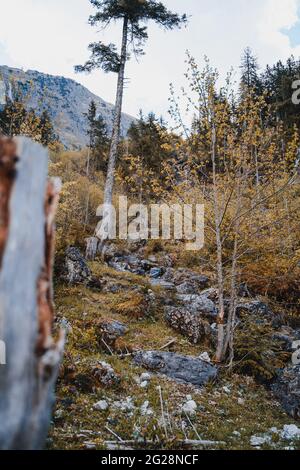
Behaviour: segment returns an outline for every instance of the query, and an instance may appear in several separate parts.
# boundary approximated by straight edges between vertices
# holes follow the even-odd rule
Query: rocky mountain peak
[[[87,122],[85,114],[92,99],[96,104],[98,113],[102,116],[106,123],[109,133],[112,129],[113,121],[114,106],[92,93],[86,88],[75,81],[61,76],[55,76],[32,70],[25,71],[7,66],[0,66],[0,106],[4,105],[7,98],[14,99],[18,96],[21,96],[27,109],[33,108],[39,115],[44,109],[48,111],[54,126],[55,131],[63,145],[69,149],[78,149],[84,147],[87,143],[88,139],[86,134],[87,130]],[[125,136],[134,118],[123,113],[121,125],[121,134]]]

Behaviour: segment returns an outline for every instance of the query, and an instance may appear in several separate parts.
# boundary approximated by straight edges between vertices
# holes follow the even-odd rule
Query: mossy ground
[[[134,366],[130,355],[112,355],[100,346],[96,334],[96,324],[101,318],[118,320],[128,325],[129,331],[120,341],[119,348],[124,352],[134,349],[152,350],[161,348],[171,340],[176,340],[170,350],[189,355],[196,356],[205,351],[212,353],[206,345],[192,345],[165,324],[159,302],[155,310],[147,318],[132,314],[138,306],[141,293],[149,288],[146,278],[117,272],[99,263],[92,263],[93,275],[109,278],[121,287],[117,293],[105,293],[80,286],[74,287],[60,284],[56,286],[56,309],[58,321],[64,317],[70,323],[71,329],[69,333],[62,373],[57,388],[57,401],[48,441],[49,449],[84,449],[91,444],[98,449],[106,449],[106,441],[115,441],[114,433],[125,441],[137,441],[132,447],[142,447],[180,449],[184,439],[222,441],[211,448],[230,449],[251,449],[250,436],[263,434],[273,427],[282,429],[284,425],[293,423],[268,391],[249,377],[229,374],[224,368],[217,382],[200,390],[154,375],[147,388],[141,388],[138,378],[145,370]],[[76,387],[67,377],[75,373],[88,375],[98,361],[107,361],[121,377],[120,385],[114,388],[98,388],[89,391]],[[186,403],[186,395],[191,395],[198,405],[197,415],[188,418],[181,410],[181,404]],[[135,408],[130,414],[113,408],[114,402],[126,399],[132,397]],[[94,411],[93,405],[101,399],[108,401],[111,407],[105,412]],[[274,442],[265,448],[284,448],[290,445],[274,435]],[[149,400],[149,407],[154,411],[152,416],[142,416],[141,405]],[[166,429],[163,425],[159,387],[162,391]],[[154,292],[158,298],[164,294],[157,288]],[[293,446],[300,449],[300,443]]]

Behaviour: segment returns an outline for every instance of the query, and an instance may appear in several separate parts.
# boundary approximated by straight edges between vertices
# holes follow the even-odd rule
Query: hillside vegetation
[[[118,208],[118,196],[127,195],[130,204],[203,204],[205,208],[205,242],[202,250],[186,251],[186,240],[109,241],[92,262],[85,259],[86,239],[94,234],[98,219],[95,212],[104,199],[105,180],[109,159],[109,141],[103,120],[98,117],[93,102],[86,111],[88,147],[78,151],[66,151],[57,140],[50,119],[45,128],[38,120],[33,127],[27,113],[16,113],[9,102],[1,121],[17,123],[14,133],[24,133],[39,141],[46,136],[50,152],[50,175],[61,177],[63,184],[57,218],[55,280],[56,330],[63,326],[67,333],[66,351],[57,386],[57,401],[48,443],[50,449],[156,448],[269,449],[297,449],[300,445],[299,416],[300,366],[293,362],[300,336],[299,297],[300,252],[299,207],[300,199],[298,110],[281,102],[289,91],[284,86],[293,76],[289,69],[298,70],[299,64],[292,61],[259,75],[254,57],[246,50],[241,84],[237,93],[229,75],[225,88],[218,89],[218,72],[207,63],[201,70],[191,56],[187,57],[187,85],[181,96],[171,87],[170,106],[173,129],[152,113],[133,123],[119,145],[113,202]],[[193,120],[190,126],[185,124],[183,111],[187,105]]]

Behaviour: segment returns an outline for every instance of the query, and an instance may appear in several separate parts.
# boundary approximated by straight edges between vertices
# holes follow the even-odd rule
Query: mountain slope
[[[7,96],[11,99],[21,95],[27,108],[33,108],[39,114],[46,109],[50,114],[56,133],[59,137],[61,142],[68,148],[73,149],[81,148],[87,144],[87,124],[85,114],[92,99],[96,102],[98,113],[103,117],[107,125],[109,133],[112,130],[114,106],[106,102],[102,99],[92,93],[86,88],[73,80],[58,76],[54,76],[30,70],[25,72],[21,70],[5,66],[0,66],[0,106],[4,104]],[[126,135],[128,129],[134,118],[128,115],[122,114],[121,131],[122,135]]]

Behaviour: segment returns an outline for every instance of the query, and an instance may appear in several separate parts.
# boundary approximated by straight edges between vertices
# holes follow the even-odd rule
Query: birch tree
[[[194,115],[192,128],[185,124],[181,110],[186,109],[173,90],[171,98],[171,111],[177,130],[181,130],[183,138],[182,146],[186,155],[183,168],[189,168],[189,177],[186,182],[184,171],[179,177],[170,167],[168,176],[177,196],[186,203],[201,203],[205,205],[206,219],[205,246],[201,254],[202,265],[214,273],[218,296],[218,328],[215,360],[218,364],[227,360],[231,367],[234,360],[234,333],[238,324],[236,316],[239,286],[242,281],[247,283],[251,272],[259,274],[255,282],[260,285],[265,278],[265,296],[268,292],[269,280],[266,275],[273,262],[285,264],[280,257],[285,253],[291,253],[289,268],[295,270],[296,250],[292,248],[292,231],[288,225],[288,237],[283,235],[287,230],[287,222],[291,224],[290,210],[297,217],[292,203],[285,204],[288,196],[292,202],[297,186],[297,169],[294,164],[299,148],[297,131],[292,138],[285,140],[285,150],[282,149],[282,142],[285,137],[281,123],[276,121],[272,108],[268,103],[267,97],[256,93],[251,87],[241,96],[235,93],[229,76],[225,86],[220,91],[217,86],[219,75],[207,62],[203,70],[199,69],[194,59],[189,54],[187,79],[189,88],[183,90],[183,96],[187,101],[188,108]],[[275,245],[280,244],[280,254],[275,252]],[[276,272],[270,271],[273,278]]]

